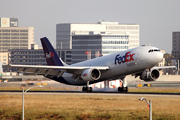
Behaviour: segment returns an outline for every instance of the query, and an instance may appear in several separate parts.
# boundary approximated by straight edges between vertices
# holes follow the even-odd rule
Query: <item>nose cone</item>
[[[163,57],[163,53],[161,51],[159,54],[159,60],[162,61]]]
[[[163,58],[163,53],[161,52],[154,52],[152,58],[151,59],[153,62],[153,64],[158,64],[160,61],[161,63],[161,61]]]

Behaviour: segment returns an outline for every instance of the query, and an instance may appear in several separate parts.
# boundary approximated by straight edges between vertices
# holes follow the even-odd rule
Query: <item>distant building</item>
[[[133,48],[139,46],[139,25],[135,24],[120,24],[117,22],[99,22],[95,24],[93,24],[69,23],[61,24],[57,24],[56,27],[56,48],[59,49],[72,49],[72,63],[75,63],[83,61],[88,59],[91,58],[91,59],[96,57],[97,50],[100,54],[102,56],[121,51]],[[91,57],[87,58],[87,54],[84,54],[89,51]]]
[[[32,27],[0,27],[0,52],[8,52],[9,49],[31,49],[31,44],[34,44],[34,28]]]
[[[3,63],[1,61],[0,64],[0,76],[3,72],[3,68],[2,67]]]
[[[125,36],[129,36],[129,49],[140,46],[139,45],[139,25],[137,24],[120,24],[117,22],[98,22],[94,24],[70,23],[60,24],[58,24],[56,26],[56,48],[59,49],[72,49],[72,37],[75,35],[89,35],[90,33],[93,34],[105,34],[110,35]]]
[[[4,52],[6,53],[0,53],[0,62],[2,62],[2,65],[7,65],[8,63],[8,52]]]
[[[31,49],[31,44],[34,44],[34,28],[32,27],[18,27],[18,18],[0,18],[0,58],[1,56],[0,60],[1,60],[0,62],[3,62],[3,66],[4,65],[8,64],[9,59],[8,56],[8,50],[17,49]]]
[[[23,49],[9,50],[9,64],[24,65],[47,65],[43,50],[44,49],[36,49],[39,47],[36,45],[32,45],[32,49]],[[61,57],[62,60],[68,64],[71,64],[71,50],[65,50],[57,49],[55,50],[59,57]],[[18,69],[13,68],[12,71],[16,71]]]
[[[174,55],[174,59],[179,59],[180,61],[180,32],[173,32],[172,35],[172,54]]]

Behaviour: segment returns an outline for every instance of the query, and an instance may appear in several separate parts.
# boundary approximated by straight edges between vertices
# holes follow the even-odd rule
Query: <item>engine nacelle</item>
[[[81,78],[85,81],[92,81],[97,80],[101,77],[101,73],[98,69],[90,68],[85,70],[84,70],[82,74],[81,73]]]
[[[160,75],[159,70],[155,69],[154,69],[150,71],[145,71],[147,70],[143,71],[144,72],[140,75],[140,79],[146,81],[146,82],[151,81],[156,81],[159,77]]]

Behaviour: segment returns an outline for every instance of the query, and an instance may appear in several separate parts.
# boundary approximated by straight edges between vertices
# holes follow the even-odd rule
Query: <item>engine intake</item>
[[[159,77],[160,75],[159,70],[155,69],[154,69],[150,71],[146,71],[146,70],[142,72],[141,76],[140,74],[140,79],[148,82],[149,81],[156,81]]]
[[[92,81],[97,80],[101,77],[101,73],[98,69],[90,68],[85,70],[84,70],[81,75],[81,78],[85,81]]]

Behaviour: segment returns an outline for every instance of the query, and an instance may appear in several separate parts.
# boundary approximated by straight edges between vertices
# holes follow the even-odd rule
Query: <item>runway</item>
[[[46,88],[42,91],[38,90],[37,91],[32,89],[25,94],[37,94],[42,95],[46,94],[53,95],[57,94],[58,95],[93,95],[110,96],[141,96],[139,97],[145,96],[168,97],[180,97],[180,91],[179,93],[177,89],[177,93],[173,92],[174,93],[167,93],[143,92],[130,92],[130,91],[127,93],[119,93],[116,88],[103,89],[95,88],[94,87],[93,92],[90,93],[82,92],[82,88],[81,87],[65,85],[63,84],[52,83],[45,86],[43,87]],[[26,85],[22,87],[28,88],[33,86],[34,85],[29,85],[25,83],[20,82],[16,82],[12,83],[11,82],[7,83],[0,83],[0,87],[6,87],[10,88],[12,87],[19,88],[23,85],[21,84],[26,84]],[[175,88],[180,90],[180,83],[178,82],[172,82],[172,80],[170,85],[170,82],[163,83],[163,87],[151,87],[154,88],[161,88],[168,89]],[[0,94],[22,94],[22,90],[21,89],[11,90],[2,90],[4,89],[0,90]],[[156,84],[161,84],[162,86],[162,82],[156,82]],[[136,87],[129,87],[129,89],[134,89]],[[49,87],[53,87],[52,91],[51,89],[50,91]],[[141,88],[142,90],[147,87],[143,87],[145,88]],[[68,90],[62,90],[64,89],[70,89]],[[167,84],[169,86],[166,86]],[[136,83],[131,83],[134,84]],[[165,83],[166,85],[164,85]],[[162,92],[164,92],[163,90]]]
[[[180,97],[180,93],[133,93],[135,92],[131,93],[133,92],[126,93],[110,92],[99,92],[101,91],[88,93],[84,92],[70,91],[40,91],[42,92],[36,91],[29,91],[31,92],[27,92],[26,94],[37,95],[47,95],[45,94],[50,95],[66,95],[81,96],[137,96],[142,97],[146,96],[151,97],[149,96],[156,97],[178,97],[178,98]],[[13,91],[9,92],[2,92],[1,90],[0,94],[12,94],[16,95],[21,94],[23,93],[21,91],[17,92],[14,91],[13,93]]]

